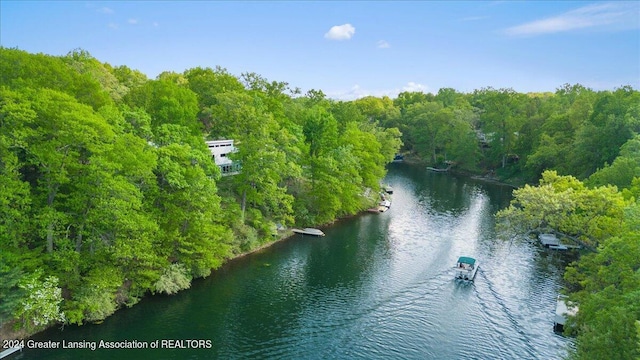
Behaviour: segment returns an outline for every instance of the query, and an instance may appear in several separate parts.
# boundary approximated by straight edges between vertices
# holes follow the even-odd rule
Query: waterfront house
[[[205,141],[210,151],[215,164],[219,167],[223,176],[228,175],[236,175],[240,170],[240,163],[229,158],[229,154],[236,152],[238,150],[234,145],[234,140],[214,140],[210,141]]]

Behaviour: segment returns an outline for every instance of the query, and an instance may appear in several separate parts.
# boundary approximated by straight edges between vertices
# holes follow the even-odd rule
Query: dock
[[[389,209],[391,205],[391,201],[384,197],[383,196],[384,200],[380,201],[377,207],[371,208],[367,210],[368,212],[375,213],[381,213],[385,212]]]
[[[553,328],[555,332],[562,332],[568,316],[575,316],[578,311],[578,307],[572,304],[567,304],[566,297],[562,295],[558,295],[557,299],[556,308],[554,319],[554,326]]]
[[[23,348],[21,347],[11,347],[13,348],[8,348],[0,352],[0,359],[2,359],[14,353],[19,351],[21,352]]]
[[[539,233],[538,238],[543,246],[545,247],[556,246],[556,247],[561,245],[560,241],[554,234],[550,234],[546,233],[547,234],[540,234]]]
[[[380,205],[380,206],[368,209],[367,211],[373,213],[381,213],[385,212],[390,208],[385,206]]]
[[[385,186],[380,186],[384,188],[384,190],[380,192],[380,200],[377,206],[368,209],[367,211],[373,213],[381,213],[385,212],[390,208],[391,204],[390,197],[389,195],[393,193],[393,189],[388,185],[383,185]]]
[[[325,236],[325,233],[318,229],[312,228],[306,228],[302,229],[292,229],[293,232],[296,233],[304,235],[321,236]]]
[[[538,235],[538,239],[543,246],[553,250],[563,251],[571,249],[579,249],[582,247],[579,245],[574,245],[561,243],[561,242],[554,234],[544,233]]]

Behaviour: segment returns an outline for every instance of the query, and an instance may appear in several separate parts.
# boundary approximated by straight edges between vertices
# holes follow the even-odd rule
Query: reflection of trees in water
[[[459,215],[468,209],[471,204],[471,197],[466,188],[470,185],[457,177],[446,174],[440,174],[434,173],[426,175],[424,180],[421,184],[423,186],[418,196],[427,197],[430,206],[434,212],[439,212],[450,213],[454,215]]]
[[[391,164],[394,173],[392,176],[411,178],[414,182],[414,193],[417,198],[427,202],[429,206],[436,212],[443,212],[458,215],[468,209],[471,205],[475,196],[479,193],[486,194],[489,198],[491,209],[494,213],[503,208],[508,206],[511,199],[512,187],[504,185],[488,183],[449,173],[439,173],[426,170],[423,166],[406,164]]]

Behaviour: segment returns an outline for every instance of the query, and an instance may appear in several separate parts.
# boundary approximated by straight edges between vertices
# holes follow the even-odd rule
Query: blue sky
[[[255,72],[270,80],[284,81],[303,90],[320,89],[332,98],[348,100],[368,95],[394,97],[401,91],[437,92],[442,86],[468,92],[485,87],[510,88],[520,92],[552,91],[566,83],[578,83],[596,90],[610,90],[627,84],[640,90],[640,2],[546,1],[378,1],[322,2],[300,1],[263,1],[243,2],[221,1],[26,1],[0,0],[0,45],[38,53],[62,55],[81,47],[101,61],[137,69],[154,78],[163,71],[181,72],[188,68],[221,66],[236,76],[246,72]]]

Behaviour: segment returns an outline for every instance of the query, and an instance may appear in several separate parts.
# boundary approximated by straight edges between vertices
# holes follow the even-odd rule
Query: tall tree
[[[188,82],[188,86],[198,97],[199,112],[198,117],[206,132],[210,132],[214,122],[211,112],[211,107],[218,104],[217,95],[229,92],[241,92],[245,90],[239,79],[229,73],[224,68],[218,67],[214,69],[197,67],[185,71],[184,75]]]
[[[480,116],[480,123],[482,131],[486,134],[489,139],[490,151],[489,161],[493,164],[504,168],[506,166],[508,157],[511,155],[517,139],[520,128],[524,122],[524,106],[527,97],[517,93],[511,89],[501,89],[497,90],[490,88],[474,92],[476,106],[483,110]]]
[[[144,109],[151,117],[151,125],[153,129],[164,124],[173,124],[180,125],[189,129],[192,134],[201,134],[202,126],[197,122],[198,106],[197,95],[184,85],[180,85],[170,79],[162,79],[148,82],[141,86],[130,91],[124,98],[125,103],[133,107],[139,107]]]
[[[154,141],[157,145],[158,162],[155,172],[157,178],[158,190],[154,197],[153,210],[161,231],[159,235],[161,243],[160,251],[169,263],[183,263],[191,275],[196,277],[209,275],[210,269],[220,266],[229,253],[228,234],[221,225],[222,217],[215,179],[217,170],[203,141],[190,133],[190,129],[174,124],[164,124],[157,129]]]
[[[577,132],[574,144],[574,149],[571,158],[575,173],[581,178],[588,176],[606,163],[611,163],[618,155],[620,147],[635,134],[640,133],[640,93],[628,87],[623,87],[612,93],[608,92],[600,93],[594,105],[592,114]]]

